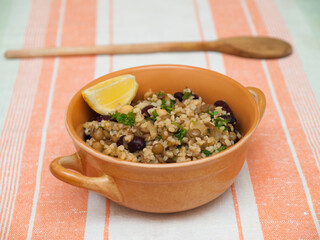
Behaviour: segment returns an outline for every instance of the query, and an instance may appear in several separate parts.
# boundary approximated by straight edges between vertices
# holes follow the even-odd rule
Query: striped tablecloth
[[[104,0],[1,0],[0,5],[0,158],[0,239],[212,239],[319,239],[320,233],[320,83],[319,78],[320,60],[320,0],[286,0]],[[240,174],[230,189],[217,199],[206,205],[190,211],[173,214],[150,214],[138,212],[122,207],[95,193],[68,185],[54,178],[49,171],[49,162],[57,156],[72,154],[75,150],[64,126],[64,116],[67,105],[73,94],[84,85],[95,78],[113,71],[129,67],[156,63],[170,63],[197,66],[214,70],[230,76],[246,86],[254,86],[263,90],[267,99],[267,108],[263,119],[253,138],[246,161]],[[251,60],[209,52],[179,53],[163,53],[134,55],[7,60],[3,56],[4,51],[11,48],[101,44],[109,44],[209,40],[235,35],[268,35],[285,39],[293,45],[294,53],[289,57],[278,60]]]

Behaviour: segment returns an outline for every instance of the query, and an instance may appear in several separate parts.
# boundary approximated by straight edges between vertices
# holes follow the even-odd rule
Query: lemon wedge
[[[105,115],[114,112],[121,107],[128,104],[132,101],[136,94],[138,89],[138,84],[136,81],[134,76],[130,74],[126,74],[128,75],[123,75],[112,78],[99,83],[82,91],[82,95],[84,99],[93,110],[100,114]]]

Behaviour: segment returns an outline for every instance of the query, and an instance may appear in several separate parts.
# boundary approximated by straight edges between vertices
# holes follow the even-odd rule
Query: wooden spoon
[[[168,52],[206,51],[213,51],[225,53],[242,57],[264,59],[281,58],[289,55],[292,51],[290,44],[282,40],[276,38],[243,36],[244,37],[235,37],[225,38],[213,41],[193,42],[179,42],[157,43],[131,44],[113,45],[91,46],[66,47],[46,48],[25,49],[17,50],[9,50],[4,53],[7,58],[21,58],[44,57],[67,56],[101,55],[102,54],[118,54],[141,53]]]

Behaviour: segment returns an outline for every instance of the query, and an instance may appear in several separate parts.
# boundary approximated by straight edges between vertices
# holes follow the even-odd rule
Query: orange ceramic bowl
[[[77,152],[70,156],[59,157],[52,161],[50,169],[54,176],[67,183],[100,193],[118,204],[137,210],[148,212],[163,213],[183,211],[200,206],[216,198],[228,189],[239,173],[244,163],[251,137],[257,127],[265,109],[265,96],[259,89],[251,87],[245,87],[231,78],[210,70],[195,67],[178,65],[151,65],[131,68],[111,73],[94,80],[76,93],[69,104],[66,114],[66,127],[75,145]],[[85,102],[81,95],[81,90],[105,80],[123,74],[134,74],[139,85],[139,89],[135,99],[142,98],[144,92],[150,89],[154,91],[163,91],[173,93],[181,90],[187,86],[204,99],[208,103],[213,103],[217,100],[223,99],[228,103],[237,119],[242,132],[243,138],[233,146],[217,154],[201,159],[184,163],[152,164],[130,162],[114,158],[103,154],[88,146],[84,141],[82,124],[90,119],[94,113]],[[88,175],[88,169],[95,170],[96,176]]]

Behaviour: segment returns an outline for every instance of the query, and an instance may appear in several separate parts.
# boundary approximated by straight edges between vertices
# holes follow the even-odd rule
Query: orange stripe
[[[108,199],[106,199],[106,213],[104,233],[104,239],[109,239],[109,234],[110,230],[109,232],[110,220],[110,200]]]
[[[19,236],[26,236],[28,219],[30,212],[32,200],[32,190],[35,186],[26,181],[27,178],[22,181],[21,178],[16,180],[12,180],[10,187],[6,190],[11,192],[11,196],[14,197],[19,183],[19,190],[23,188],[24,197],[23,202],[23,206],[20,210],[19,202],[21,195],[17,194],[15,200],[13,199],[8,205],[3,208],[10,217],[5,223],[5,230],[0,233],[8,234],[9,239],[16,237],[19,232]],[[30,69],[30,66],[34,65],[38,62],[42,60],[21,60],[15,85],[12,95],[12,97],[4,129],[9,130],[10,128],[6,127],[6,125],[11,126],[13,121],[24,119],[24,127],[27,128],[29,119],[25,119],[27,117],[21,115],[24,111],[26,116],[32,113],[27,113],[22,109],[22,113],[16,109],[22,104],[16,99],[22,98],[26,98],[25,94],[21,94],[21,87],[29,77],[25,75],[32,71],[42,72],[39,70]],[[19,143],[18,146],[22,147],[24,141],[25,145],[22,151],[15,152],[11,159],[13,160],[11,164],[15,166],[14,174],[10,172],[11,177],[17,178],[18,173],[18,167],[20,158],[21,156],[21,165],[20,178],[23,174],[24,170],[24,164],[26,160],[25,152],[32,152],[35,148],[29,147],[28,136],[28,132],[30,133],[30,127],[26,134],[26,139],[24,139],[23,133],[25,129],[20,129],[14,129],[6,132],[12,136],[13,136],[13,132],[20,132],[16,137]],[[24,46],[39,46],[39,42],[42,43],[44,38],[42,36],[27,37],[38,22],[39,20],[39,16],[36,12],[43,11],[44,3],[36,1],[31,4],[32,6],[30,16],[25,35]],[[30,172],[28,174],[32,177],[32,171],[29,169],[37,166],[33,164],[34,160],[33,161],[27,167]],[[46,22],[49,18],[46,13],[41,15],[41,21]],[[32,96],[32,102],[29,96],[27,103],[32,103],[34,99]],[[28,187],[24,189],[23,184],[28,185]],[[39,80],[33,78],[32,81],[36,82]],[[31,198],[25,197],[30,194]],[[32,115],[30,121],[32,124]],[[11,225],[9,225],[11,216]],[[23,92],[27,92],[25,88]],[[21,102],[26,101],[20,99]]]
[[[109,0],[109,43],[112,44],[113,44],[113,29],[114,25],[113,21],[114,9],[114,5],[113,0]],[[109,235],[110,219],[110,200],[108,199],[106,199],[106,213],[104,231],[104,237],[105,239],[109,239]],[[110,55],[109,59],[110,61],[109,68],[109,72],[112,72],[113,68],[113,55]]]
[[[293,239],[298,237],[303,238],[314,237],[317,232],[312,218],[309,209],[305,195],[304,189],[290,150],[288,146],[284,132],[281,128],[279,116],[276,113],[276,108],[272,99],[265,75],[260,61],[240,58],[224,55],[224,61],[227,74],[245,85],[251,85],[256,86],[263,90],[267,99],[267,107],[264,118],[253,138],[252,146],[249,152],[247,160],[257,204],[261,224],[264,236],[271,239],[284,238]],[[218,36],[223,37],[238,35],[251,35],[249,26],[239,1],[233,1],[223,2],[216,0],[211,0],[210,3]],[[292,102],[284,96],[287,90],[285,83],[281,89],[276,85],[278,95],[282,109],[286,109],[285,116],[295,127],[289,130],[292,136],[299,136],[295,131],[301,127],[300,123],[297,119],[292,107]],[[270,73],[272,78],[279,82],[283,82],[283,78],[281,74],[277,74],[271,69]],[[299,140],[300,146],[304,149],[310,149],[303,139]],[[277,64],[277,60],[273,61],[268,61],[268,64]],[[304,154],[299,152],[300,159],[305,159],[300,155]],[[271,129],[279,131],[270,131]]]
[[[305,176],[311,196],[313,200],[313,205],[317,214],[317,218],[320,219],[320,187],[319,183],[320,177],[319,171],[316,164],[316,159],[315,159],[310,146],[307,141],[306,136],[302,128],[301,124],[306,124],[300,122],[296,116],[299,114],[295,109],[288,90],[282,73],[278,61],[268,61],[267,64],[272,79],[278,79],[273,82],[281,107],[287,110],[283,112],[286,118],[291,120],[286,122],[294,145],[297,150],[297,155],[300,160],[300,164]],[[251,0],[247,0],[248,9],[254,20],[257,33],[261,35],[267,35],[267,31],[261,16],[259,12],[255,2]],[[294,56],[291,57],[296,57],[298,62],[299,61],[295,54]],[[292,117],[295,118],[293,122]]]
[[[239,235],[239,239],[242,240],[244,239],[242,228],[240,215],[239,208],[238,204],[237,197],[234,184],[231,185],[232,196],[234,204],[235,211],[237,223],[238,231]]]
[[[28,225],[29,223],[32,206],[32,201],[35,187],[35,183],[37,164],[37,159],[40,151],[41,131],[43,126],[46,104],[38,105],[35,103],[43,103],[43,100],[48,98],[48,94],[53,67],[53,59],[45,59],[42,66],[36,98],[32,116],[30,121],[31,123],[27,133],[23,155],[20,174],[19,185],[12,222],[9,234],[9,239],[19,236],[23,237],[27,236]],[[58,17],[60,1],[53,1],[50,9],[51,9],[48,27],[47,29],[51,29],[46,34],[45,46],[47,47],[55,45],[55,41],[57,29],[54,23]]]
[[[195,10],[196,20],[198,26],[200,37],[202,41],[205,41],[205,39],[202,26],[201,23],[199,9],[197,2],[197,0],[193,0],[193,5]],[[208,54],[207,50],[206,52],[205,50],[204,54],[207,68],[210,69],[210,62]]]
[[[94,75],[95,61],[94,57],[72,57],[68,58],[61,58],[57,75],[54,95],[47,134],[45,151],[44,156],[43,169],[41,175],[41,185],[38,199],[38,203],[33,230],[33,237],[36,239],[69,239],[71,235],[75,239],[83,239],[85,227],[88,196],[87,191],[66,184],[53,177],[48,170],[50,161],[56,156],[69,154],[75,151],[72,146],[72,142],[65,129],[64,121],[65,110],[72,95],[82,86],[93,79]],[[68,0],[66,4],[66,9],[62,33],[61,45],[65,46],[70,45],[95,45],[96,1],[77,0]],[[45,112],[45,107],[42,111]]]

